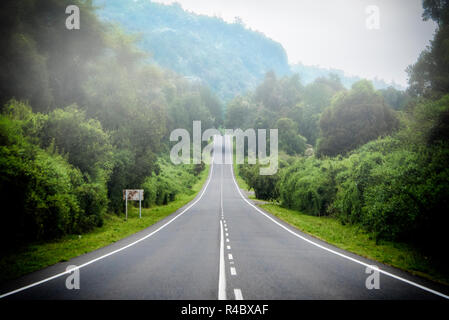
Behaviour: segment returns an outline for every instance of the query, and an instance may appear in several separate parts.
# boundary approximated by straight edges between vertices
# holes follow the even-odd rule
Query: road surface
[[[208,180],[196,199],[174,214],[141,232],[106,247],[62,263],[44,269],[3,285],[0,289],[0,297],[8,299],[233,299],[444,299],[448,293],[446,288],[336,248],[303,233],[255,207],[239,190],[233,176],[231,164],[218,164],[223,155],[228,161],[231,157],[230,138],[216,137],[214,148],[214,160]],[[79,269],[79,289],[67,290],[66,283],[71,273],[65,273],[68,265],[76,265]],[[367,267],[373,265],[379,266],[379,289],[366,289],[367,278],[373,273],[366,273]]]

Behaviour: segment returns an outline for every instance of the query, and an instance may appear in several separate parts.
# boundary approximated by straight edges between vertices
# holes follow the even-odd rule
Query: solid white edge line
[[[294,232],[288,228],[278,222],[264,212],[260,209],[251,203],[243,196],[237,183],[234,176],[233,167],[233,162],[231,165],[231,172],[233,180],[238,192],[244,201],[260,213],[282,228],[290,233],[295,236],[313,245],[334,254],[367,267],[371,267],[373,266],[363,262],[343,254],[321,245],[310,240]],[[449,300],[449,296],[437,291],[403,278],[390,273],[379,268],[378,267],[378,271],[383,274],[404,282],[421,289]]]
[[[226,300],[226,278],[225,267],[224,254],[223,227],[221,219],[220,222],[220,252],[219,273],[218,294],[218,300]]]
[[[242,294],[241,289],[234,289],[235,300],[244,300]]]
[[[207,182],[200,195],[197,199],[181,212],[169,221],[154,231],[147,235],[121,248],[115,250],[111,252],[99,257],[89,261],[77,267],[44,279],[26,286],[17,289],[0,295],[0,299],[4,298],[8,296],[25,290],[36,286],[54,279],[70,273],[76,269],[80,269],[90,264],[103,259],[114,254],[126,249],[150,237],[167,226],[168,225],[181,216],[196,204],[203,196],[206,191],[211,180],[213,174],[214,162],[214,158],[213,156],[211,163],[209,175]]]

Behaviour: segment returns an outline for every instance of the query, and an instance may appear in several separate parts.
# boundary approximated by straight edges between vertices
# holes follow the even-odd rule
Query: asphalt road
[[[0,286],[0,297],[8,299],[228,299],[447,299],[448,292],[447,288],[413,276],[395,269],[341,250],[309,236],[257,208],[239,191],[232,172],[232,165],[214,163],[207,182],[195,200],[174,214],[141,232],[101,249],[28,275]],[[79,266],[80,289],[66,289],[66,281],[71,274],[65,272],[68,265]],[[215,163],[222,159],[222,149],[228,162],[231,156],[230,139],[223,143],[219,138],[215,140]],[[369,265],[376,265],[381,271],[379,275],[379,289],[368,289],[365,282],[372,273],[365,273]]]

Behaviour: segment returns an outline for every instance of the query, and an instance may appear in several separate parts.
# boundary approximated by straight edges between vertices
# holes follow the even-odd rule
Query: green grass
[[[233,165],[234,175],[238,184],[240,188],[248,191],[250,190],[249,186],[247,184],[240,175],[238,165]]]
[[[240,176],[239,171],[239,167],[236,163],[236,161],[235,142],[233,145],[233,161],[234,165],[233,166],[234,176],[236,180],[236,181],[240,188],[249,191],[250,189],[250,188],[242,177]],[[245,161],[247,161],[247,159],[245,156]]]
[[[101,248],[142,230],[161,220],[193,200],[202,187],[207,178],[209,171],[209,165],[201,173],[198,181],[192,188],[191,194],[179,194],[175,200],[166,205],[142,209],[142,218],[139,220],[139,211],[138,207],[128,206],[128,220],[125,222],[124,215],[120,216],[112,214],[105,216],[103,226],[96,229],[88,233],[80,235],[68,235],[56,241],[44,243],[35,243],[19,249],[10,254],[3,256],[0,260],[0,282],[19,277],[23,275],[63,261],[67,261],[82,254]]]
[[[264,210],[302,231],[328,243],[348,251],[359,255],[403,270],[415,275],[448,285],[449,283],[449,271],[442,268],[438,268],[436,263],[432,263],[429,258],[420,253],[417,249],[404,243],[385,241],[376,242],[374,236],[368,233],[363,229],[356,225],[342,225],[337,219],[330,217],[320,217],[304,214],[297,211],[284,208],[274,203],[258,205]],[[234,168],[237,182],[242,189],[247,188],[246,184],[241,182],[242,178],[237,176],[239,170]]]

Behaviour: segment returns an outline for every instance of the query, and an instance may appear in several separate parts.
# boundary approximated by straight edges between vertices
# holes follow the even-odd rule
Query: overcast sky
[[[407,82],[406,67],[416,61],[420,53],[429,43],[433,36],[436,25],[429,21],[425,22],[421,20],[422,9],[421,0],[176,0],[152,0],[158,2],[168,4],[174,2],[180,3],[184,9],[200,14],[220,17],[229,22],[233,22],[235,17],[240,17],[248,28],[262,32],[269,37],[281,43],[285,49],[290,63],[302,62],[307,65],[316,65],[341,69],[348,74],[371,78],[377,77],[389,81],[393,81],[405,86]],[[365,11],[370,4],[379,8],[379,29],[368,29],[366,21],[371,15]]]

